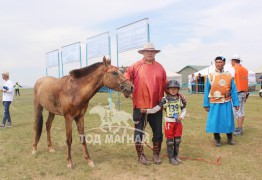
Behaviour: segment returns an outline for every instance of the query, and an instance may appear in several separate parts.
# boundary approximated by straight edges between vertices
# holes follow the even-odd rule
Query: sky
[[[156,60],[162,64],[166,69],[176,72],[188,65],[210,65],[214,58],[220,54],[226,57],[228,64],[230,61],[230,57],[234,54],[239,54],[243,62],[243,66],[252,71],[262,64],[261,52],[262,46],[262,1],[258,0],[211,0],[160,0],[98,0],[94,1],[86,0],[25,0],[21,1],[15,0],[0,0],[0,72],[9,72],[11,80],[25,86],[33,86],[36,80],[41,77],[46,75],[46,52],[61,48],[63,46],[76,42],[81,42],[82,49],[84,49],[87,38],[106,32],[110,32],[111,44],[111,57],[113,66],[117,64],[116,39],[116,29],[127,24],[137,21],[141,19],[148,18],[150,30],[150,41],[154,43],[155,47],[162,51],[156,56]],[[132,64],[143,57],[135,50],[119,54],[119,61],[121,65]],[[65,71],[79,67],[79,63],[74,63],[66,66]],[[48,73],[57,77],[57,68],[49,68]],[[102,57],[93,59],[89,63],[102,60]],[[85,62],[85,52],[82,51],[82,61]],[[83,62],[83,66],[87,65]]]

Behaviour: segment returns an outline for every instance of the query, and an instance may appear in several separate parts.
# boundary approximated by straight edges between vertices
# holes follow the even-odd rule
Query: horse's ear
[[[103,63],[106,67],[111,64],[111,60],[106,58],[104,55],[103,59]]]

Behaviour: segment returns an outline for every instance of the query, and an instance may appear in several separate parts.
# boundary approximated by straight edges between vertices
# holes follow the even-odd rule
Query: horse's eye
[[[112,74],[116,76],[118,75],[118,72],[117,71],[113,71]]]

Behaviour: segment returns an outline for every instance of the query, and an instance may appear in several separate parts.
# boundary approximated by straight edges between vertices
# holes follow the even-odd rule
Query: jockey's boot
[[[170,163],[174,165],[178,165],[179,164],[174,157],[174,143],[173,139],[167,139],[167,143],[166,141],[167,147],[167,152],[169,160],[169,164]]]
[[[143,145],[140,143],[136,142],[135,145],[138,157],[138,162],[139,162],[145,165],[150,165],[151,164],[150,161],[147,160],[143,152]]]
[[[160,158],[161,144],[163,142],[153,142],[153,159],[154,163],[159,164],[163,163],[162,162]]]
[[[179,157],[178,155],[179,153],[179,148],[181,141],[181,137],[175,137],[174,140],[174,157],[178,163],[182,163],[182,161]]]

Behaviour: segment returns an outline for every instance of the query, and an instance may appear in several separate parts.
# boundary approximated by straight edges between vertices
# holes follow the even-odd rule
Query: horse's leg
[[[51,135],[50,130],[52,125],[53,119],[54,121],[55,114],[54,114],[50,112],[49,113],[48,118],[46,122],[47,139],[48,151],[51,152],[55,152],[55,151],[52,145],[51,139]]]
[[[68,158],[67,156],[68,165],[67,165],[69,169],[72,169],[73,167],[73,162],[71,158],[71,152],[72,136],[72,118],[69,116],[65,116],[65,122],[66,130],[66,134],[67,150],[67,154]]]
[[[35,118],[34,127],[34,141],[32,147],[33,145],[32,150],[32,154],[36,154],[37,149],[37,145],[40,139],[42,131],[43,121],[43,116],[42,114],[43,108],[35,99],[34,112],[35,110],[34,115],[34,120]]]
[[[84,115],[79,118],[77,118],[75,119],[78,131],[80,138],[80,139],[82,146],[84,158],[87,162],[90,167],[95,167],[95,165],[93,161],[91,159],[89,155],[88,150],[86,144],[84,130]]]

